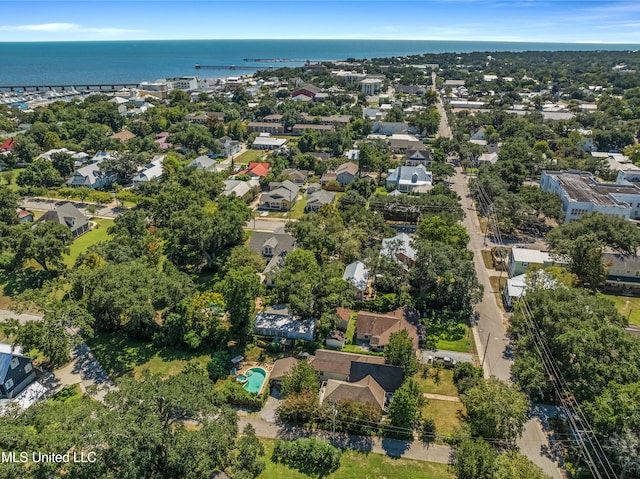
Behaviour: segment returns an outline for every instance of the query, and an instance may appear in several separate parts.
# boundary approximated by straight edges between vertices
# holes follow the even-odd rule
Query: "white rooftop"
[[[515,262],[519,262],[532,264],[537,264],[552,263],[553,259],[549,253],[537,250],[525,248],[514,246],[512,249],[512,256]]]

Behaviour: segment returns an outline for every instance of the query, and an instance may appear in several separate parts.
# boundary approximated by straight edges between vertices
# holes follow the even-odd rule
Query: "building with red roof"
[[[237,175],[247,174],[248,175],[255,179],[260,178],[266,177],[269,171],[269,163],[263,162],[251,162],[246,169],[238,172]]]
[[[13,138],[7,138],[0,146],[0,151],[4,152],[8,151],[12,151],[15,147],[15,139]]]

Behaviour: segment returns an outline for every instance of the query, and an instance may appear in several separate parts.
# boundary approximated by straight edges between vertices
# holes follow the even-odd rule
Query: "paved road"
[[[369,452],[408,459],[446,464],[450,463],[451,457],[451,448],[445,445],[425,444],[419,441],[406,441],[384,438],[342,435],[336,434],[336,443],[342,448]],[[248,424],[252,424],[258,437],[277,439],[293,439],[301,437],[322,437],[331,440],[331,432],[316,430],[311,431],[303,428],[296,428],[284,427],[253,417],[240,417],[238,424],[240,431]]]
[[[288,222],[287,220],[280,218],[257,217],[256,220],[252,219],[246,224],[245,229],[259,231],[272,232],[285,227]]]
[[[479,315],[479,319],[473,330],[479,357],[484,359],[485,376],[493,376],[506,381],[512,381],[510,370],[512,363],[508,340],[506,336],[506,327],[508,323],[508,319],[497,304],[481,254],[481,250],[486,248],[483,244],[484,240],[467,185],[467,180],[462,172],[461,168],[457,168],[456,175],[451,182],[453,188],[463,200],[461,202],[466,215],[462,223],[470,234],[469,248],[474,252],[474,262],[479,281],[484,287],[482,301],[474,308]],[[530,459],[542,468],[544,472],[555,479],[561,479],[562,475],[555,462],[541,451],[549,446],[549,440],[541,421],[538,417],[534,417],[527,422],[523,435],[518,442],[521,451]]]
[[[440,124],[439,126],[438,137],[452,138],[451,130],[449,126],[447,116],[443,105],[441,101],[436,102],[436,107],[440,115]],[[436,85],[436,74],[434,71],[432,74],[432,80],[433,88],[437,90]]]
[[[470,238],[469,249],[473,251],[473,259],[479,281],[484,287],[482,299],[475,309],[479,316],[477,323],[472,327],[479,357],[484,360],[483,365],[485,376],[493,376],[506,381],[512,381],[510,370],[512,362],[506,331],[508,320],[496,302],[496,298],[491,286],[488,273],[482,258],[481,251],[486,248],[473,202],[469,192],[467,179],[460,168],[456,168],[456,174],[451,182],[453,190],[461,197],[461,204],[466,214],[462,223],[468,231]],[[549,448],[548,429],[537,416],[533,416],[527,423],[518,444],[523,454],[540,466],[545,473],[555,479],[559,479],[563,477],[556,462],[542,451]],[[441,116],[439,135],[450,138],[452,136],[442,104],[438,101],[437,106]],[[431,77],[435,86],[435,72]]]

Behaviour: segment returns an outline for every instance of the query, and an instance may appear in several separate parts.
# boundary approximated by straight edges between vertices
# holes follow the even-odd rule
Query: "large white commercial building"
[[[640,188],[632,184],[599,183],[591,173],[572,170],[567,171],[542,171],[540,185],[541,190],[554,193],[560,196],[562,204],[562,210],[565,214],[565,222],[576,220],[586,213],[597,212],[608,215],[615,215],[627,219],[640,219]]]

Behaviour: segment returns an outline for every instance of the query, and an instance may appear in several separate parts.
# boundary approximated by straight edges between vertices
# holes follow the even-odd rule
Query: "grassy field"
[[[85,253],[90,246],[106,240],[110,237],[107,232],[108,227],[113,224],[113,220],[107,219],[92,219],[92,222],[96,222],[96,226],[91,230],[78,238],[74,240],[70,248],[70,254],[64,256],[64,262],[68,267],[72,267],[80,254]]]
[[[483,261],[484,264],[486,269],[494,269],[491,252],[488,250],[482,250],[481,253]]]
[[[345,343],[348,344],[352,344],[354,339],[355,329],[357,317],[357,312],[355,311],[351,311],[350,316],[350,321],[348,325],[347,330],[345,334]]]
[[[327,479],[451,479],[455,477],[446,464],[440,464],[404,459],[396,459],[383,455],[371,453],[367,454],[353,451],[345,451],[342,456],[341,465],[338,470],[327,476],[322,476]],[[265,455],[266,469],[257,479],[307,479],[311,476],[299,472],[281,464],[275,464],[270,459],[273,452],[275,440],[260,439],[265,448]]]
[[[111,377],[115,377],[132,374],[137,378],[145,370],[168,377],[179,373],[189,360],[194,359],[202,363],[206,367],[211,355],[198,355],[180,350],[175,350],[168,348],[158,349],[150,343],[139,341],[129,338],[122,334],[99,333],[87,342],[97,360]]]
[[[237,164],[248,164],[248,163],[261,160],[266,154],[264,151],[260,150],[249,149],[236,158],[235,157],[234,163]]]
[[[475,346],[472,333],[470,329],[466,324],[460,323],[434,322],[428,322],[426,325],[428,333],[430,339],[435,337],[435,347],[438,349],[460,352],[464,352],[473,354],[475,351]]]
[[[457,389],[453,382],[453,370],[449,369],[440,370],[439,377],[439,381],[436,382],[432,377],[428,376],[425,378],[421,370],[413,377],[420,387],[420,388],[423,393],[437,394],[442,395],[458,397]]]
[[[434,419],[436,427],[436,434],[441,435],[451,435],[454,431],[456,427],[460,425],[461,421],[461,415],[465,412],[464,407],[461,403],[448,401],[429,399],[427,404],[423,407],[422,412],[423,417]]]
[[[640,297],[619,296],[604,294],[602,296],[613,301],[619,313],[628,319],[629,323],[640,326]]]

